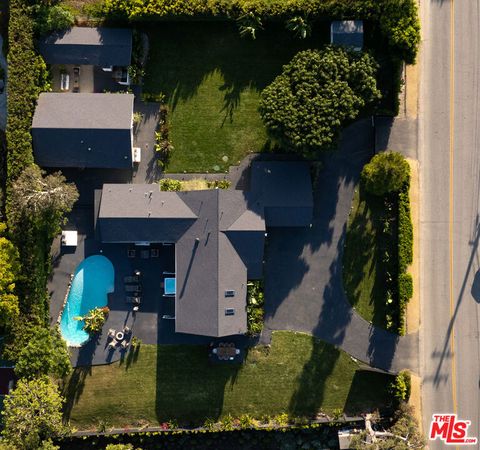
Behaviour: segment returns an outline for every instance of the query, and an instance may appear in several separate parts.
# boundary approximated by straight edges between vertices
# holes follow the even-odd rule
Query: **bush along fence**
[[[261,425],[255,425],[255,421],[247,415],[241,416],[238,420],[228,416],[220,422],[210,421],[217,427],[212,429],[208,423],[203,427],[191,429],[177,428],[170,429],[167,422],[163,428],[116,430],[98,433],[90,432],[79,432],[56,443],[62,449],[76,450],[85,448],[103,450],[107,444],[129,444],[142,450],[159,449],[165,448],[170,450],[188,448],[192,449],[217,448],[226,448],[227,446],[233,450],[248,448],[285,448],[285,444],[291,441],[294,449],[299,447],[312,448],[314,443],[321,448],[336,448],[338,444],[337,430],[346,426],[358,428],[363,428],[365,420],[361,417],[342,418],[334,420],[327,418],[318,420],[314,423],[296,423],[279,425],[279,421],[285,421],[286,413],[270,418],[271,422]]]
[[[406,331],[406,309],[409,301],[413,295],[413,280],[411,275],[407,271],[408,266],[413,262],[413,226],[411,218],[410,203],[409,195],[410,181],[408,180],[404,185],[398,195],[398,297],[399,319],[399,326],[398,333],[403,336]]]
[[[359,0],[354,2],[317,0],[234,0],[156,0],[131,2],[131,0],[105,0],[103,12],[109,19],[130,20],[152,20],[164,18],[211,18],[215,17],[237,19],[246,15],[253,16],[263,20],[288,20],[294,17],[308,17],[314,20],[318,18],[359,18],[365,20],[377,21],[382,31],[387,37],[393,52],[397,54],[408,63],[413,63],[416,57],[420,38],[420,25],[416,0]]]

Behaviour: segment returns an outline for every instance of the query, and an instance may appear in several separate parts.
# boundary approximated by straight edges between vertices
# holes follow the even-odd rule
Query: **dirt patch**
[[[406,115],[408,118],[417,119],[418,103],[419,81],[419,65],[418,63],[414,65],[407,65],[405,73],[405,105]]]
[[[420,195],[419,186],[419,168],[418,161],[407,158],[411,172],[411,178],[409,194],[411,207],[411,214],[413,226],[413,262],[407,271],[412,275],[413,281],[413,296],[407,307],[406,324],[406,333],[414,333],[419,330],[420,322],[420,291],[419,286],[420,260],[419,229],[420,231],[419,220]]]
[[[411,373],[411,392],[408,404],[414,408],[414,415],[418,423],[420,433],[423,433],[422,411],[421,390],[421,383],[422,385],[421,378],[417,375]]]

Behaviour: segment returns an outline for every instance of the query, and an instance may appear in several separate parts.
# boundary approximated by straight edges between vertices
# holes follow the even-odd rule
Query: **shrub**
[[[408,189],[408,183],[399,194],[398,211],[398,239],[399,271],[403,273],[412,262],[413,258],[413,227],[411,219],[410,203]]]
[[[409,273],[401,273],[398,278],[398,299],[399,317],[398,332],[400,335],[404,335],[406,331],[405,317],[407,305],[409,301],[413,295],[413,279]]]
[[[406,160],[399,152],[387,151],[375,155],[369,163],[364,166],[361,176],[366,190],[370,193],[379,196],[383,196],[387,194],[400,191],[405,184],[409,181],[410,175],[410,168]]]
[[[390,386],[390,390],[395,399],[399,402],[407,402],[409,399],[411,391],[411,376],[408,371],[404,370],[404,371],[399,372]]]
[[[168,178],[164,178],[159,181],[161,191],[181,191],[182,187],[181,181],[173,179]]]
[[[263,282],[258,280],[256,281],[249,281],[247,284],[247,317],[248,335],[256,335],[260,334],[263,328],[264,312],[264,299]]]
[[[40,35],[45,35],[53,31],[69,29],[74,23],[74,16],[69,10],[60,5],[47,6],[43,5],[35,5],[32,9],[36,18],[34,29]]]
[[[96,307],[88,312],[87,316],[75,318],[84,321],[84,325],[83,329],[89,333],[92,334],[100,332],[103,326],[107,319],[109,311],[109,307]]]
[[[228,189],[231,185],[231,181],[224,179],[220,180],[207,181],[207,187],[210,189]]]
[[[321,51],[311,50],[299,52],[290,63],[284,66],[283,71],[261,94],[260,113],[270,135],[287,148],[308,156],[320,149],[330,149],[334,146],[341,127],[349,120],[355,119],[361,110],[370,105],[380,98],[380,93],[376,86],[375,76],[378,65],[369,54],[359,54],[336,47],[328,47]]]

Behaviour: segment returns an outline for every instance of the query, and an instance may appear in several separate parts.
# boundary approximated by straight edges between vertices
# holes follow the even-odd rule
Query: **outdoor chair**
[[[139,283],[140,279],[140,277],[138,276],[125,276],[124,279],[124,283]]]
[[[134,306],[133,308],[133,312],[138,312],[139,311],[139,307],[138,306]]]
[[[125,340],[123,340],[120,345],[122,346],[122,348],[126,349],[129,345],[129,343]]]
[[[112,341],[108,344],[108,348],[111,349],[115,349],[117,344],[117,342],[118,341],[114,340]]]
[[[126,334],[130,333],[131,329],[127,326],[125,326],[123,330],[124,333]]]
[[[213,348],[212,353],[216,355],[218,353],[218,349],[217,348]]]
[[[240,354],[240,350],[239,349],[235,349],[235,354],[238,355]]]
[[[129,249],[128,248],[127,253],[128,258],[135,258],[136,254],[136,250],[134,249]]]
[[[142,290],[142,289],[141,285],[126,285],[125,287],[125,291],[128,292],[141,292]]]
[[[112,329],[109,329],[108,332],[108,337],[114,337],[116,333],[116,330]]]

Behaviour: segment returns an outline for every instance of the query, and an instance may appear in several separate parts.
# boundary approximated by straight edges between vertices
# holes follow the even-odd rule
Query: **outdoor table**
[[[118,332],[117,333],[115,337],[117,341],[122,341],[124,338],[124,333],[120,331]]]
[[[227,360],[231,357],[235,357],[236,355],[236,351],[235,347],[227,346],[219,346],[217,350],[217,355],[219,359],[223,360],[223,359]]]

